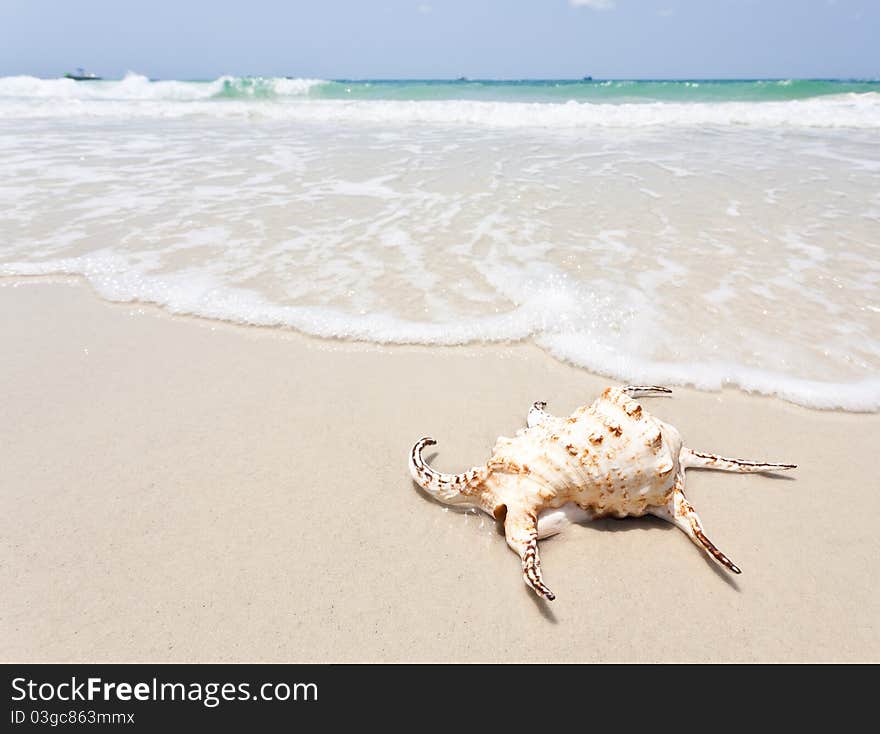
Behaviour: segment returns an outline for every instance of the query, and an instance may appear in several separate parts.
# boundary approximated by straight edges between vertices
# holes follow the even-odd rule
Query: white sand
[[[800,463],[790,479],[690,471],[689,494],[711,537],[745,572],[735,579],[713,564],[677,530],[656,520],[601,521],[541,543],[545,577],[559,598],[549,606],[532,595],[521,581],[518,561],[490,519],[446,511],[418,493],[406,470],[406,455],[415,438],[428,432],[439,440],[435,466],[456,471],[485,460],[495,438],[522,427],[529,403],[542,398],[559,414],[592,400],[609,381],[555,362],[533,347],[387,348],[312,340],[294,334],[171,317],[156,309],[105,304],[82,285],[32,282],[15,287],[7,281],[0,288],[0,378],[5,389],[0,427],[0,558],[0,659],[7,661],[704,661],[879,660],[880,483],[876,469],[880,416],[820,412],[734,392],[714,394],[678,389],[670,399],[643,399],[645,407],[677,426],[690,446],[733,456]]]

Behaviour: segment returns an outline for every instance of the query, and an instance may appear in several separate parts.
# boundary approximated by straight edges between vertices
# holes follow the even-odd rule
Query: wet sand
[[[545,579],[558,597],[551,605],[538,600],[521,582],[519,563],[490,518],[445,510],[416,491],[405,466],[412,441],[426,433],[438,438],[434,466],[452,472],[484,461],[497,435],[514,433],[537,398],[562,415],[591,400],[611,381],[555,361],[529,345],[448,348],[384,347],[309,339],[293,333],[170,316],[157,308],[104,303],[81,283],[5,280],[0,287],[0,378],[5,389],[0,434],[0,553],[0,660],[21,661],[876,661],[880,658],[880,587],[874,568],[880,552],[880,484],[873,461],[880,443],[880,415],[814,411],[760,396],[676,389],[672,397],[641,399],[643,406],[678,427],[692,448],[759,460],[797,462],[800,469],[778,477],[689,471],[689,495],[713,541],[744,570],[734,578],[705,557],[680,531],[655,519],[593,522],[541,543]]]

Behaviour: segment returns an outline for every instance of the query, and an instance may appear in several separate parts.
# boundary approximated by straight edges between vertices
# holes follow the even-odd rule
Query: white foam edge
[[[407,321],[386,313],[350,314],[329,307],[285,306],[269,303],[253,291],[225,286],[218,287],[206,276],[182,271],[165,280],[119,271],[117,257],[85,257],[41,263],[12,263],[0,265],[0,276],[78,276],[84,278],[102,298],[115,303],[150,303],[174,314],[200,317],[243,325],[290,328],[312,336],[385,344],[451,346],[484,343],[509,343],[530,340],[557,359],[616,380],[691,387],[712,392],[730,386],[747,392],[776,397],[809,408],[855,412],[880,412],[880,378],[867,378],[850,382],[828,382],[806,379],[722,361],[705,361],[695,365],[637,360],[597,344],[584,344],[584,334],[541,331],[546,314],[525,305],[510,312],[451,323],[432,323]]]

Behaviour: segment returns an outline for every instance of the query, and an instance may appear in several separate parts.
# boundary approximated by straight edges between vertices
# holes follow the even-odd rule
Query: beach
[[[880,165],[875,142],[880,125],[880,82],[787,80],[674,82],[469,81],[341,81],[223,77],[209,82],[157,81],[131,73],[122,80],[90,82],[0,77],[0,276],[81,275],[105,300],[152,302],[171,312],[257,326],[282,326],[313,336],[388,344],[457,345],[529,341],[560,360],[622,380],[718,389],[731,385],[812,407],[880,411]]]
[[[363,80],[240,76],[154,80],[131,71],[122,78],[81,82],[25,76],[0,76],[0,384],[4,384],[0,524],[0,660],[102,662],[877,661],[880,591],[872,568],[879,554],[880,486],[873,463],[880,443],[880,82],[875,79],[657,80]],[[799,466],[779,475],[688,471],[687,492],[711,539],[744,573],[733,577],[674,527],[657,519],[600,520],[540,542],[544,577],[557,600],[544,603],[523,583],[520,563],[495,519],[439,506],[414,484],[406,467],[413,443],[426,434],[439,441],[425,457],[439,471],[460,472],[487,461],[497,436],[514,436],[536,400],[561,417],[595,400],[608,385],[669,385],[672,396],[640,398],[643,408],[677,428],[696,451]]]
[[[643,398],[642,406],[677,427],[692,448],[758,460],[796,462],[799,469],[782,476],[689,471],[688,494],[713,541],[744,570],[735,578],[718,567],[676,529],[655,519],[606,520],[575,527],[540,544],[545,578],[558,597],[551,605],[539,600],[522,582],[518,560],[490,518],[446,510],[424,496],[410,479],[405,460],[414,440],[427,433],[438,440],[432,463],[443,471],[459,471],[486,460],[495,438],[521,429],[531,402],[546,399],[550,411],[564,416],[616,381],[561,362],[530,342],[460,346],[381,345],[310,337],[284,328],[263,328],[177,315],[145,303],[108,303],[80,278],[6,278],[0,280],[0,379],[6,388],[0,432],[2,463],[0,658],[6,661],[712,661],[876,661],[880,655],[880,592],[872,571],[879,553],[880,488],[873,463],[880,434],[880,416],[809,408],[739,390],[703,391],[678,386],[669,398]]]

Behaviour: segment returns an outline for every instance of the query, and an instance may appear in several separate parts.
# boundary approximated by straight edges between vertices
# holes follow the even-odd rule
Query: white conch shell
[[[488,464],[457,475],[435,472],[421,458],[422,447],[437,443],[431,438],[422,438],[413,446],[408,464],[414,481],[441,503],[477,507],[499,520],[503,518],[507,543],[521,557],[524,581],[540,596],[550,601],[556,597],[543,583],[537,544],[538,539],[560,532],[568,523],[608,516],[619,518],[652,514],[677,525],[700,547],[735,574],[741,572],[704,534],[700,520],[684,495],[684,470],[690,466],[741,472],[755,472],[792,469],[796,465],[750,462],[697,452],[683,446],[678,430],[646,412],[632,397],[672,390],[655,386],[625,386],[606,389],[592,405],[579,408],[567,419],[545,413],[545,403],[535,403],[528,414],[528,428],[518,431],[514,438],[499,437]]]

